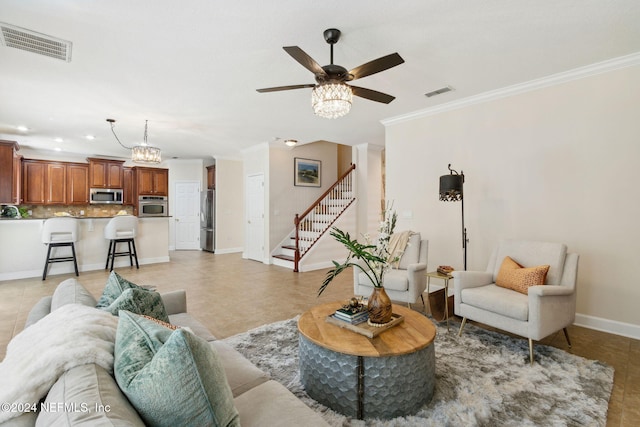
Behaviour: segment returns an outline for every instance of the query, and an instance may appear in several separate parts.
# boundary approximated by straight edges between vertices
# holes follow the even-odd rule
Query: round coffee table
[[[317,306],[302,314],[298,322],[301,383],[310,397],[330,408],[345,415],[359,418],[391,418],[413,414],[432,399],[435,385],[435,357],[434,344],[436,329],[432,322],[424,316],[403,306],[393,305],[393,312],[404,316],[404,321],[372,338],[367,337],[327,322],[326,318],[343,304],[336,302]]]

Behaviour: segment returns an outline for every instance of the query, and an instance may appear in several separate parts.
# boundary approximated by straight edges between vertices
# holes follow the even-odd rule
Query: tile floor
[[[127,267],[116,269],[122,276],[140,285],[154,285],[160,293],[181,288],[187,290],[188,310],[208,327],[220,339],[268,323],[293,317],[319,303],[346,299],[352,295],[352,277],[349,271],[337,278],[320,297],[315,296],[326,270],[298,274],[280,267],[242,259],[239,254],[216,255],[198,251],[177,251],[170,253],[171,262],[141,266],[139,270]],[[609,404],[607,426],[640,426],[640,341],[574,326],[569,328],[573,346],[570,350],[561,331],[545,339],[544,343],[587,358],[596,359],[612,365],[615,369],[613,392]],[[51,295],[57,283],[73,275],[47,276],[46,282],[36,278],[0,282],[0,358],[4,357],[6,346],[12,337],[23,329],[29,310],[42,296]],[[101,294],[108,272],[100,271],[81,272],[79,281],[97,297]],[[421,303],[412,307],[417,310],[425,310]]]

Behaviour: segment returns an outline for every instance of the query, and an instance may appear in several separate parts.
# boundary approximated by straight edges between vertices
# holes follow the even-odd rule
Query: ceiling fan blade
[[[397,52],[389,55],[379,58],[359,66],[349,71],[350,74],[353,75],[353,80],[371,75],[388,69],[404,63],[403,59]]]
[[[388,104],[395,99],[395,97],[384,93],[369,89],[361,87],[354,86],[350,86],[352,89],[354,95],[374,101],[382,103]]]
[[[271,92],[288,90],[306,88],[311,88],[317,86],[314,84],[302,84],[300,85],[293,85],[276,87],[257,89],[257,92],[263,93],[267,92]]]
[[[316,75],[321,75],[326,76],[326,73],[318,63],[300,48],[297,46],[282,47],[288,54],[307,69]]]

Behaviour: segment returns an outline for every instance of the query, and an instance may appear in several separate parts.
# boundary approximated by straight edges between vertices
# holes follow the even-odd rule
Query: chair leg
[[[532,339],[530,337],[529,339],[529,348],[530,364],[533,365],[534,363],[534,344]]]
[[[426,309],[426,307],[425,301],[423,295],[423,294],[420,295],[423,305],[423,307],[424,305]]]
[[[74,266],[76,276],[79,276],[79,274],[76,257],[75,247],[73,242],[72,241],[71,246],[72,253]]]
[[[407,303],[409,309],[411,309],[411,303]]]
[[[139,269],[138,259],[137,255],[137,251],[135,246],[135,242],[132,238],[131,242],[133,247],[133,253],[136,265],[136,268]]]
[[[463,329],[466,323],[467,319],[468,318],[464,317],[461,324],[459,331],[458,336],[461,336]]]
[[[133,264],[132,247],[131,242],[132,244],[132,240],[128,240],[127,242],[128,248],[129,257],[130,261],[130,265],[132,268]]]
[[[571,342],[569,337],[568,330],[567,328],[563,328],[563,331],[568,344],[568,347],[571,348],[572,346]]]
[[[47,278],[46,277],[48,270],[50,256],[51,250],[51,245],[47,245],[48,247],[46,259],[43,274],[42,279],[43,281]]]
[[[109,244],[108,253],[105,266],[105,270],[108,269],[110,256],[112,249],[113,240],[109,240]]]
[[[117,244],[117,243],[114,239],[111,252],[111,260],[110,271],[113,271],[114,265],[114,261],[116,256]]]

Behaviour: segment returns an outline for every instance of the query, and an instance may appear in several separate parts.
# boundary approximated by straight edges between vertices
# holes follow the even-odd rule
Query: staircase
[[[274,264],[291,268],[295,273],[299,271],[300,262],[303,258],[319,241],[336,221],[355,200],[354,184],[356,167],[353,163],[350,168],[321,196],[302,214],[296,214],[294,220],[295,227],[283,242],[281,246],[272,254]]]

